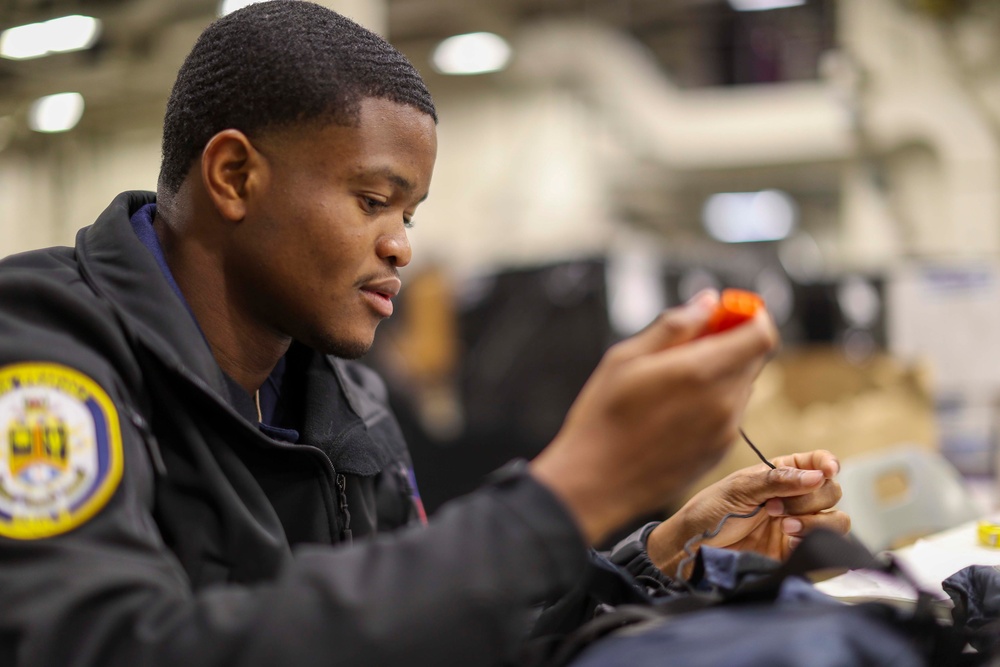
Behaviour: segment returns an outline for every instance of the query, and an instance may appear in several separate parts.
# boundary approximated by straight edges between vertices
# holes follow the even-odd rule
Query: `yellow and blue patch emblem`
[[[16,539],[37,539],[61,534],[82,524],[95,515],[111,498],[122,477],[123,459],[120,427],[116,408],[105,391],[90,378],[68,367],[45,363],[23,363],[0,368],[0,536]]]

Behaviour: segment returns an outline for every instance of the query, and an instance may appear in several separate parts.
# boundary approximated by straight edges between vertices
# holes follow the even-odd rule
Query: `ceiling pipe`
[[[619,132],[638,152],[672,168],[682,170],[734,168],[844,160],[852,154],[854,144],[850,115],[826,84],[810,82],[706,89],[689,91],[679,89],[639,43],[613,30],[587,23],[560,22],[534,25],[519,32],[514,42],[515,61],[510,71],[526,80],[543,83],[564,82],[572,86],[603,111]]]

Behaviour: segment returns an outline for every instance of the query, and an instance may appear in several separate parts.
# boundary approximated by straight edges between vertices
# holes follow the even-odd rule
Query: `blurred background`
[[[440,150],[431,197],[418,212],[396,317],[384,324],[366,362],[383,372],[411,445],[425,502],[431,511],[513,456],[531,457],[553,437],[567,408],[608,345],[644,326],[660,311],[707,287],[740,287],[761,292],[784,335],[784,348],[758,381],[743,427],[767,456],[826,447],[846,460],[904,444],[940,453],[956,468],[982,508],[995,506],[1000,373],[1000,4],[990,0],[326,0],[322,2],[383,34],[422,71],[438,105]],[[123,189],[155,189],[162,113],[176,70],[202,28],[236,3],[198,0],[0,0],[0,255],[46,245],[67,244]],[[738,446],[701,484],[756,460],[746,447]]]

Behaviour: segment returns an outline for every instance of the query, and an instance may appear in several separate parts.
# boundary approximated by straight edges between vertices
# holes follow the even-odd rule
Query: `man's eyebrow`
[[[416,186],[407,179],[388,167],[372,170],[369,174],[383,177],[401,189],[407,192],[411,192],[415,190]],[[420,199],[418,203],[426,200],[429,194],[425,193]]]

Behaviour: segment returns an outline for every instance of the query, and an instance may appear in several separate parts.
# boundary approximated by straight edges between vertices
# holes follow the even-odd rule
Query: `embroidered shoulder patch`
[[[116,409],[106,392],[91,379],[75,370],[60,365],[43,363],[23,363],[0,368],[0,536],[23,540],[49,537],[66,532],[84,523],[104,507],[117,487],[122,476],[123,458],[120,428]]]

